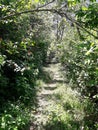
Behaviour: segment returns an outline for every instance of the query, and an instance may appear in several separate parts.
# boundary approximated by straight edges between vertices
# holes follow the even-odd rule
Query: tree
[[[31,1],[22,1],[24,0],[17,1],[12,0],[8,1],[1,1],[0,4],[0,12],[1,16],[0,25],[0,96],[1,94],[0,101],[0,111],[1,109],[0,118],[0,125],[2,129],[23,129],[23,128],[29,121],[30,116],[29,115],[30,108],[28,108],[28,106],[36,93],[35,82],[38,75],[41,70],[41,68],[44,63],[47,53],[48,46],[51,40],[49,35],[47,34],[48,32],[49,26],[46,26],[44,19],[40,17],[40,15],[44,17],[47,14],[40,14],[38,15],[37,13],[33,12],[33,14],[29,14],[23,13],[22,15],[18,15],[16,14],[20,12],[23,12],[32,8],[34,9],[36,5],[36,3],[31,3]],[[12,15],[14,16],[12,17],[8,17]]]
[[[98,6],[97,3],[94,3],[92,2],[87,5],[85,3],[80,5],[80,6],[76,4],[76,1],[73,1],[73,4],[71,1],[71,8],[75,10],[74,14],[75,14],[74,16],[72,11],[73,18],[69,19],[71,22],[71,24],[68,20],[67,25],[66,27],[65,25],[65,32],[63,36],[63,40],[59,50],[61,50],[61,61],[65,68],[67,79],[68,77],[69,82],[73,83],[73,87],[75,84],[75,86],[82,95],[83,99],[83,101],[87,100],[88,102],[87,106],[86,107],[86,114],[85,118],[86,124],[85,128],[97,129],[97,125],[98,121],[97,119],[98,111],[98,106],[97,108],[98,102],[98,86],[97,63],[97,53],[98,49],[97,44],[97,31],[96,29],[98,25],[97,20],[97,12],[96,14],[97,9],[96,7]],[[73,27],[72,25],[73,22]]]

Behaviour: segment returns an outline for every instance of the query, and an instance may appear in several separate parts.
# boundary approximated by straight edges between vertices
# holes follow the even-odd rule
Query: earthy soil
[[[47,118],[46,108],[48,108],[48,106],[53,105],[53,101],[54,103],[52,95],[54,94],[57,88],[58,84],[64,83],[65,82],[63,76],[61,74],[61,67],[59,63],[55,64],[51,64],[46,67],[43,68],[45,73],[49,74],[50,79],[49,80],[50,81],[44,82],[43,82],[42,86],[40,86],[38,91],[37,94],[38,106],[35,113],[34,114],[35,121],[33,123],[32,122],[30,127],[29,130],[44,130],[43,126],[44,126],[48,119]],[[44,77],[48,80],[48,79],[47,78],[49,77]]]

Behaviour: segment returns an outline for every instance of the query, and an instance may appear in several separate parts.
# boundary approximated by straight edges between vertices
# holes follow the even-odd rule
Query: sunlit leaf
[[[89,10],[88,9],[87,7],[83,6],[82,5],[82,10],[85,11]]]

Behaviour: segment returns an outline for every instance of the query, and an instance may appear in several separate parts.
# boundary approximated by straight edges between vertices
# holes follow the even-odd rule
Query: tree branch
[[[45,4],[38,7],[38,9],[41,8],[45,7],[50,4],[54,2],[56,0],[53,0]]]
[[[54,11],[63,17],[67,17],[65,18],[67,19],[73,23],[77,24],[75,25],[79,27],[78,28],[82,29],[83,30],[89,34],[90,35],[97,39],[98,39],[98,36],[95,35],[89,31],[84,27],[77,21],[74,19],[70,17],[72,16],[69,17],[66,12],[62,12],[59,10],[60,11],[56,10]]]
[[[9,18],[11,18],[15,16],[17,16],[28,13],[41,12],[46,11],[53,12],[53,13],[57,11],[54,9],[35,9],[33,10],[28,10],[20,12],[18,12],[5,16],[0,18],[0,21],[5,20]]]
[[[43,9],[37,9],[39,8],[32,10],[28,10],[20,12],[18,12],[5,16],[0,18],[0,21],[5,20],[9,18],[11,18],[15,16],[17,16],[28,13],[41,12],[48,11],[49,12],[56,13],[63,17],[67,17],[65,18],[67,19],[73,23],[77,24],[75,25],[77,26],[81,29],[88,33],[90,35],[97,39],[98,39],[98,36],[95,35],[89,31],[79,23],[74,19],[68,16],[66,12],[62,12],[62,10],[60,9],[45,9],[47,8]]]

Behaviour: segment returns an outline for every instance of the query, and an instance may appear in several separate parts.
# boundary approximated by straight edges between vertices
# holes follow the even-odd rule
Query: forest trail
[[[67,130],[69,130],[71,127],[69,123],[68,126],[69,124],[68,129],[66,125],[65,123],[64,125],[65,119],[67,123],[71,121],[69,120],[73,120],[73,113],[74,115],[76,125],[75,129],[78,126],[82,116],[80,118],[80,114],[83,114],[82,108],[80,103],[76,95],[77,95],[77,92],[71,89],[65,82],[65,80],[62,73],[62,68],[59,62],[55,64],[50,64],[46,67],[43,68],[43,70],[45,74],[44,76],[45,80],[41,80],[37,81],[38,86],[37,97],[38,105],[36,110],[34,114],[34,121],[32,122],[30,127],[29,130],[66,130],[65,128],[66,126]],[[78,105],[79,105],[80,108],[78,108]],[[67,118],[71,118],[72,119],[67,119]],[[77,116],[75,117],[75,113]],[[77,118],[78,116],[78,119],[75,119]],[[77,106],[75,106],[76,104]],[[74,130],[74,128],[72,129]]]

